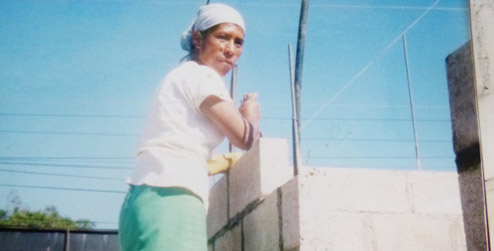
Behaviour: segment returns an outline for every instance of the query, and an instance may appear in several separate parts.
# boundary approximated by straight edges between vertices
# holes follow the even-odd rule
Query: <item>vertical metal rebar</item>
[[[402,37],[405,58],[405,62],[407,77],[409,96],[409,100],[410,104],[411,114],[413,129],[415,148],[417,166],[417,170],[421,171],[421,167],[420,158],[418,144],[418,138],[416,125],[415,112],[413,100],[413,93],[409,69],[409,64],[407,48],[406,40],[406,36],[404,33]]]
[[[303,60],[304,52],[307,21],[308,19],[309,0],[302,0],[301,7],[298,35],[296,56],[295,69],[294,83],[295,87],[295,97],[296,117],[298,118],[296,122],[298,128],[300,127],[300,121],[299,121],[301,110],[301,90],[302,82]],[[298,145],[300,145],[300,131],[297,129],[295,133],[298,140]],[[299,166],[294,166],[294,176],[298,175]]]
[[[235,105],[236,84],[237,72],[237,65],[233,65],[235,66],[232,69],[231,76],[230,91],[230,95]],[[235,148],[231,142],[229,144],[229,151],[230,153],[235,151]]]
[[[293,151],[293,159],[294,171],[294,175],[297,175],[297,172],[300,166],[300,157],[299,134],[299,119],[297,115],[296,99],[295,88],[294,73],[292,55],[292,47],[290,43],[288,47],[289,59],[289,68],[290,76],[292,109],[292,129]]]

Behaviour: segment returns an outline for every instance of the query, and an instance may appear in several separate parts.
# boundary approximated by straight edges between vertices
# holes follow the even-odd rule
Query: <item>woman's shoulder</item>
[[[213,83],[224,84],[222,77],[215,71],[211,68],[207,66],[201,65],[194,61],[186,61],[188,62],[183,62],[170,71],[164,78],[162,83],[165,85],[171,84],[173,83],[188,86],[190,85],[194,86],[198,84]]]
[[[176,72],[181,74],[185,74],[189,76],[198,77],[208,77],[221,78],[218,73],[211,68],[207,66],[198,64],[196,61],[187,61],[182,63],[173,70],[172,72]]]

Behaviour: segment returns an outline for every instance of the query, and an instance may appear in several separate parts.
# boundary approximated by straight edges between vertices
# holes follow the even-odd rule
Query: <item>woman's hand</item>
[[[257,125],[260,118],[260,109],[259,105],[257,101],[258,95],[257,93],[248,93],[244,95],[242,103],[240,107],[239,106],[239,110],[243,117],[249,122]]]

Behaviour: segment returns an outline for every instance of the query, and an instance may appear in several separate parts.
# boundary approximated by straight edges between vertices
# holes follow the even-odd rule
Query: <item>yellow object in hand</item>
[[[229,153],[223,154],[213,155],[211,159],[208,162],[208,171],[209,169],[208,175],[212,175],[226,171],[234,165],[242,155],[242,153],[232,152],[234,153]]]

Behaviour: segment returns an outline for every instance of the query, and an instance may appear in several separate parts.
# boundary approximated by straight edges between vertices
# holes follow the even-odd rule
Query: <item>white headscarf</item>
[[[240,13],[231,7],[223,4],[210,4],[201,7],[198,12],[196,17],[194,21],[183,33],[181,37],[181,45],[183,49],[190,52],[192,49],[192,38],[193,32],[197,30],[202,31],[206,30],[218,24],[225,23],[231,23],[235,24],[239,26],[243,29],[245,34],[245,24],[243,19]]]

